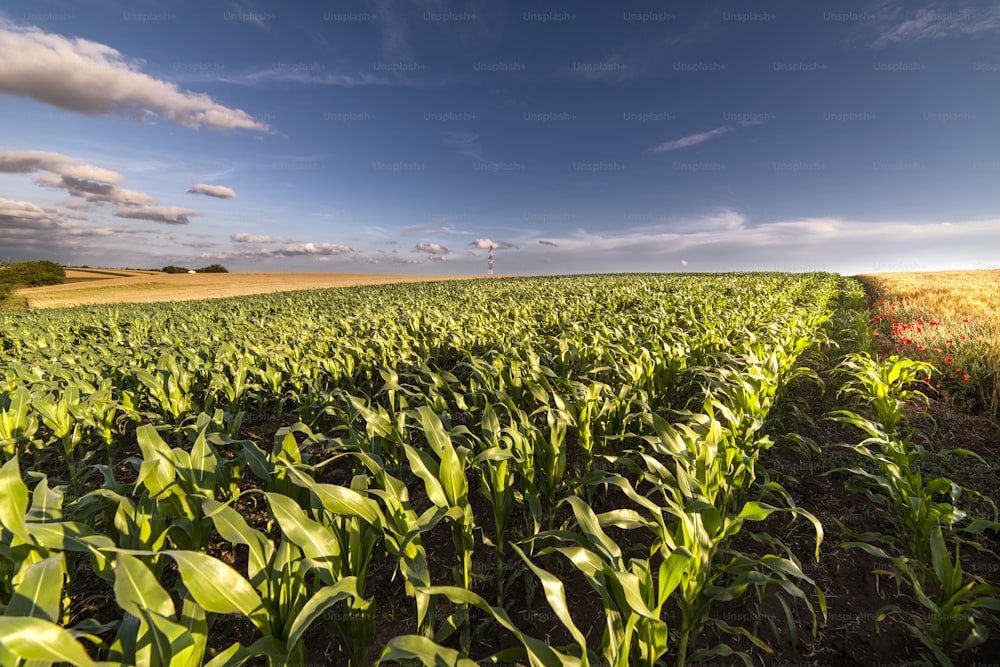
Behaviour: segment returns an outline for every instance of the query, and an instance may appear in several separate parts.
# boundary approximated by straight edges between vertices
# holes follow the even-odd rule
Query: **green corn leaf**
[[[98,667],[103,664],[112,663],[94,663],[83,646],[69,631],[50,621],[39,618],[0,616],[0,644],[11,653],[20,659],[68,663],[77,667]]]
[[[11,599],[4,612],[6,616],[36,617],[55,622],[59,622],[64,578],[66,574],[64,555],[60,553],[28,565],[19,573],[20,581],[15,587]]]
[[[152,665],[173,665],[181,663],[175,657],[195,645],[195,640],[183,625],[147,609],[139,608],[139,612],[145,623],[148,633],[148,638],[152,655]]]
[[[381,655],[378,664],[390,661],[418,661],[425,667],[477,667],[479,663],[473,660],[461,657],[458,651],[438,645],[430,639],[417,635],[404,635],[395,637],[388,642]]]
[[[668,557],[661,564],[659,570],[659,577],[660,599],[664,600],[673,593],[685,577],[689,561],[695,557],[687,548],[678,547],[672,551]]]
[[[174,661],[177,667],[202,667],[207,646],[208,634],[208,627],[205,610],[189,597],[185,597],[182,607],[179,622],[192,637],[193,643],[188,647],[177,652]]]
[[[265,493],[272,512],[282,531],[294,544],[301,548],[307,557],[322,563],[326,563],[341,551],[340,545],[329,529],[308,517],[294,500],[281,494],[273,493]]]
[[[263,637],[245,647],[238,643],[233,644],[204,664],[204,667],[238,667],[246,662],[251,658],[261,656],[267,657],[272,665],[284,665],[287,656],[284,643],[272,637]]]
[[[136,428],[136,437],[143,456],[143,460],[136,483],[137,488],[141,483],[148,489],[151,497],[158,498],[172,486],[176,478],[176,471],[174,466],[172,453],[169,448],[159,435],[154,426],[147,424]]]
[[[260,584],[258,577],[259,573],[265,572],[274,553],[273,543],[262,533],[250,527],[239,513],[230,506],[211,499],[203,500],[202,508],[206,517],[211,519],[216,529],[222,538],[234,544],[242,544],[249,547],[248,562],[248,573],[250,580],[255,586]]]
[[[287,646],[291,647],[298,643],[309,626],[332,605],[349,598],[360,600],[361,597],[357,589],[358,582],[356,577],[346,577],[335,584],[324,587],[312,595],[297,615],[291,626],[287,641]]]
[[[385,525],[386,520],[377,502],[357,491],[342,486],[327,484],[313,483],[309,487],[316,495],[327,510],[333,513],[359,517],[372,526],[380,528]]]
[[[449,499],[439,479],[439,467],[426,452],[418,450],[407,444],[404,444],[404,450],[412,470],[424,483],[426,492],[432,503],[439,507],[446,508],[450,506]]]
[[[541,581],[546,599],[549,605],[576,642],[583,650],[584,660],[582,664],[586,665],[586,639],[582,633],[575,624],[569,612],[569,606],[566,598],[564,585],[560,579],[548,571],[538,567],[531,561],[517,545],[511,545],[515,551]]]
[[[743,506],[737,518],[753,521],[762,521],[771,515],[774,511],[780,511],[779,508],[757,501],[749,501]]]
[[[35,522],[52,521],[59,521],[63,519],[63,493],[58,490],[49,487],[47,478],[44,478],[36,485],[32,493],[31,507],[26,516],[26,520]]]
[[[504,609],[490,606],[482,597],[467,589],[450,586],[433,586],[422,590],[429,595],[443,595],[453,603],[470,605],[491,616],[501,625],[513,633],[524,646],[530,664],[534,667],[585,667],[589,666],[585,641],[579,644],[583,651],[583,657],[579,658],[556,651],[544,642],[523,633],[515,626]],[[567,627],[578,641],[584,639],[574,625]],[[543,570],[539,570],[557,582],[554,576]]]
[[[172,550],[160,552],[175,560],[185,586],[193,598],[208,612],[222,614],[241,614],[247,617],[266,635],[270,634],[269,619],[263,607],[261,599],[251,584],[230,566],[217,559],[202,553]]]
[[[451,445],[451,440],[440,419],[436,413],[429,407],[425,405],[417,408],[417,412],[418,418],[429,444],[436,455],[440,458],[444,449]]]
[[[25,523],[25,516],[28,506],[28,490],[22,479],[17,455],[15,455],[0,468],[0,525],[24,542],[30,542]]]
[[[107,560],[104,550],[115,549],[115,544],[109,537],[99,534],[85,524],[74,522],[53,522],[51,523],[31,523],[26,525],[26,529],[34,542],[48,549],[62,551],[85,552],[94,556],[99,565],[105,564]]]
[[[176,613],[172,598],[160,584],[151,570],[139,559],[126,553],[119,552],[116,557],[114,570],[115,576],[114,589],[116,602],[124,611],[140,618],[142,610],[149,610],[163,617],[171,617]]]
[[[66,575],[66,562],[63,554],[57,554],[26,566],[18,574],[20,580],[14,589],[14,593],[4,613],[5,616],[31,616],[54,622],[59,622],[64,579]]]
[[[570,496],[565,499],[571,506],[575,517],[581,528],[589,539],[592,545],[600,549],[605,557],[611,562],[617,563],[621,562],[622,556],[620,547],[604,532],[596,515],[588,504],[577,496]]]

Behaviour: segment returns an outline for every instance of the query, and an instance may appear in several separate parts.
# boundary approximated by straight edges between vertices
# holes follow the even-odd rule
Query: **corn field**
[[[433,283],[288,293],[209,301],[0,313],[0,665],[270,666],[318,664],[527,665],[535,666],[753,664],[777,642],[815,633],[827,616],[827,597],[803,567],[826,551],[823,524],[759,464],[777,434],[767,432],[769,412],[785,387],[816,374],[800,363],[804,354],[831,348],[830,326],[857,284],[829,273],[587,276]],[[852,446],[896,475],[856,471],[878,479],[870,494],[888,508],[905,506],[914,493],[926,503],[899,518],[911,535],[862,546],[897,561],[913,581],[935,572],[974,606],[975,633],[997,608],[993,589],[964,577],[946,542],[967,517],[935,497],[954,488],[903,474],[916,446],[900,424],[894,395],[871,417],[845,410],[833,417],[864,429],[869,439]],[[752,610],[779,604],[781,624],[735,623],[716,610],[735,603]],[[953,619],[932,649],[940,661],[969,639],[968,625]],[[795,548],[760,528],[778,522],[808,533],[808,549]],[[862,361],[844,361],[845,395],[864,393]],[[918,366],[885,381],[889,391],[906,392],[923,369]],[[310,647],[318,635],[331,647],[321,658]],[[977,531],[996,530],[995,517],[974,524]]]

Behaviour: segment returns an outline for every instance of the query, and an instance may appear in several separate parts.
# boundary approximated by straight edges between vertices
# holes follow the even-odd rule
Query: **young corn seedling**
[[[566,434],[570,418],[565,408],[565,403],[558,394],[552,393],[553,407],[545,406],[537,410],[532,414],[544,414],[547,422],[547,430],[533,428],[530,432],[533,437],[533,448],[536,467],[535,479],[540,481],[540,489],[546,502],[548,520],[546,528],[552,530],[558,496],[564,485],[564,480],[567,464],[568,445],[566,441]]]
[[[907,629],[930,651],[939,665],[952,667],[956,656],[984,643],[989,637],[986,623],[997,621],[1000,608],[1000,590],[973,577],[967,576],[961,566],[959,545],[955,544],[954,559],[950,554],[940,527],[935,527],[930,536],[929,545],[931,556],[930,568],[923,562],[900,556],[892,557],[882,549],[867,543],[855,542],[844,545],[860,548],[877,557],[894,563],[892,575],[907,584],[923,611],[908,611],[895,604],[887,605],[878,611],[878,619],[894,616],[900,618]]]
[[[0,571],[0,602],[8,601],[22,567],[63,552],[67,552],[68,573],[73,571],[77,554],[88,555],[93,572],[103,577],[109,577],[110,567],[105,551],[116,547],[114,542],[85,524],[63,520],[62,493],[48,487],[47,479],[43,477],[29,497],[29,492],[21,477],[18,457],[16,456],[0,467],[0,564],[6,565]]]
[[[5,462],[15,456],[22,445],[33,442],[33,437],[38,427],[38,418],[31,405],[32,399],[29,390],[23,386],[0,393],[0,450]]]
[[[430,455],[409,445],[403,445],[413,473],[423,481],[428,497],[435,506],[447,511],[446,517],[451,521],[453,541],[461,560],[458,582],[465,590],[472,587],[473,556],[475,544],[474,533],[475,521],[468,495],[468,481],[465,473],[472,455],[467,447],[455,447],[441,421],[431,408],[422,405],[416,411],[426,439],[438,461],[434,461]],[[467,653],[471,642],[470,625],[467,606],[461,605],[455,617],[463,630],[461,638],[463,650]]]
[[[850,380],[841,387],[837,396],[851,395],[857,396],[871,412],[875,422],[879,424],[882,432],[892,437],[906,435],[900,431],[902,420],[911,403],[927,404],[928,400],[925,392],[912,388],[936,371],[930,363],[894,356],[881,361],[864,354],[854,353],[843,360],[838,368],[839,372],[850,376]]]
[[[497,603],[503,607],[504,591],[507,575],[505,564],[506,536],[507,526],[514,508],[514,488],[515,478],[512,468],[513,455],[509,440],[502,435],[499,421],[493,409],[488,404],[483,412],[481,428],[484,440],[490,447],[477,455],[471,464],[480,470],[481,494],[491,506],[494,522],[494,532],[492,538],[492,545],[496,552],[496,569]]]
[[[65,463],[68,473],[68,482],[74,490],[78,490],[81,476],[87,469],[81,467],[84,462],[77,452],[77,447],[83,439],[83,434],[78,416],[82,412],[79,388],[72,386],[66,388],[62,394],[57,398],[51,394],[32,402],[32,407],[41,417],[42,421],[50,430],[62,449],[61,457]]]
[[[725,466],[726,436],[718,422],[697,415],[693,427],[684,425],[672,426],[653,414],[652,420],[657,436],[646,438],[656,453],[675,465],[673,472],[657,458],[646,454],[639,455],[648,468],[644,479],[654,486],[647,496],[654,497],[672,520],[660,539],[671,551],[682,548],[692,556],[683,563],[684,571],[676,599],[682,615],[678,636],[678,665],[728,654],[728,647],[721,645],[689,654],[698,635],[707,623],[727,633],[741,635],[766,652],[772,651],[763,641],[745,629],[731,626],[709,616],[714,602],[737,599],[749,588],[755,588],[762,597],[765,586],[775,584],[805,604],[812,618],[813,633],[816,629],[816,616],[811,603],[798,585],[801,581],[813,586],[825,616],[825,597],[794,561],[774,555],[752,556],[728,548],[728,542],[741,531],[745,521],[761,521],[777,511],[806,516],[816,531],[816,560],[823,534],[819,520],[797,507],[780,508],[749,500],[737,512],[724,510],[734,496],[732,471]],[[747,654],[736,654],[748,664]]]
[[[663,606],[681,583],[686,562],[693,555],[684,548],[674,550],[655,567],[649,559],[630,558],[626,561],[622,548],[604,531],[603,526],[612,525],[626,528],[649,527],[649,523],[636,512],[624,509],[612,511],[599,516],[579,497],[570,496],[563,500],[571,506],[579,531],[554,531],[536,536],[541,539],[551,536],[571,545],[546,547],[540,551],[542,555],[553,552],[561,553],[583,574],[588,583],[601,596],[605,614],[605,629],[602,639],[602,656],[604,664],[620,667],[639,665],[650,667],[657,665],[668,649],[667,624],[661,620]]]
[[[448,510],[437,506],[430,508],[418,516],[410,502],[408,489],[404,483],[384,470],[377,459],[364,452],[352,453],[374,477],[375,485],[367,492],[379,500],[384,508],[381,516],[385,519],[382,525],[384,542],[387,552],[398,562],[399,570],[405,581],[406,593],[414,598],[416,609],[416,622],[418,631],[426,637],[433,636],[434,630],[430,623],[429,612],[431,596],[422,591],[431,585],[426,552],[421,540],[421,535],[435,527],[447,514]]]
[[[336,544],[326,543],[335,548],[321,564],[330,581],[337,581],[351,577],[356,578],[359,596],[364,594],[368,575],[374,553],[383,540],[386,519],[377,502],[366,495],[368,479],[367,475],[356,475],[350,488],[328,484],[317,483],[307,475],[293,469],[293,481],[310,490],[313,500],[314,513],[318,521],[333,537]],[[371,601],[348,599],[345,612],[334,616],[330,624],[343,640],[352,666],[363,666],[365,650],[375,634],[375,617]],[[307,537],[310,532],[309,524],[294,529],[300,537]],[[326,540],[325,536],[316,536],[321,540]]]
[[[242,544],[248,547],[248,582],[219,561],[204,561],[199,553],[185,552],[185,562],[198,561],[218,574],[219,586],[240,592],[240,598],[229,600],[230,609],[221,611],[209,607],[208,602],[220,606],[218,589],[194,591],[186,576],[177,552],[165,552],[176,560],[191,594],[206,610],[218,613],[238,613],[247,616],[273,644],[269,657],[273,665],[304,664],[305,654],[301,638],[306,629],[333,605],[343,600],[353,600],[352,609],[365,611],[370,603],[362,597],[356,577],[333,578],[334,561],[340,548],[334,536],[323,526],[310,518],[290,499],[279,494],[265,493],[268,505],[283,534],[276,545],[261,532],[249,527],[241,515],[230,507],[212,500],[203,501],[204,511],[224,539],[234,544]],[[352,637],[342,638],[342,645],[349,655],[354,655],[357,649],[351,645]],[[197,578],[195,584],[201,587],[205,582]]]

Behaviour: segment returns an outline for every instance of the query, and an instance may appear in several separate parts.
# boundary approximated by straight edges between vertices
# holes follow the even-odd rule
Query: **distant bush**
[[[188,269],[186,268],[169,265],[161,269],[162,272],[172,274],[187,273]]]
[[[0,284],[11,286],[25,286],[32,287],[37,286],[61,284],[65,282],[65,269],[57,263],[45,260],[8,264],[0,269]]]
[[[225,267],[220,264],[214,264],[207,266],[195,270],[199,273],[228,273],[228,271]]]

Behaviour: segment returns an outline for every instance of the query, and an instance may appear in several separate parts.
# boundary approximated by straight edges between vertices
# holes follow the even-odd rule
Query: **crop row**
[[[139,307],[99,307],[5,316],[0,342],[0,488],[0,649],[5,666],[22,658],[78,664],[235,665],[259,655],[274,664],[302,664],[307,658],[304,636],[317,623],[339,638],[342,660],[356,666],[374,659],[465,664],[469,657],[544,665],[686,663],[734,653],[727,636],[769,652],[761,633],[712,618],[712,606],[779,589],[792,637],[800,618],[814,629],[826,602],[786,545],[743,527],[779,514],[814,525],[817,559],[823,528],[776,483],[758,481],[757,456],[772,444],[763,426],[778,391],[799,374],[799,355],[821,340],[842,281],[833,275],[760,275],[575,277],[381,287]],[[412,617],[412,630],[373,645],[380,613],[372,579],[396,581]],[[562,581],[567,566],[589,585],[603,618],[600,643],[587,639],[573,620]],[[508,612],[540,589],[565,643],[551,647]],[[73,604],[88,571],[105,585],[121,612],[99,623]],[[212,630],[235,616],[253,625],[254,641],[217,647]],[[764,543],[763,552],[735,548],[748,535]]]

